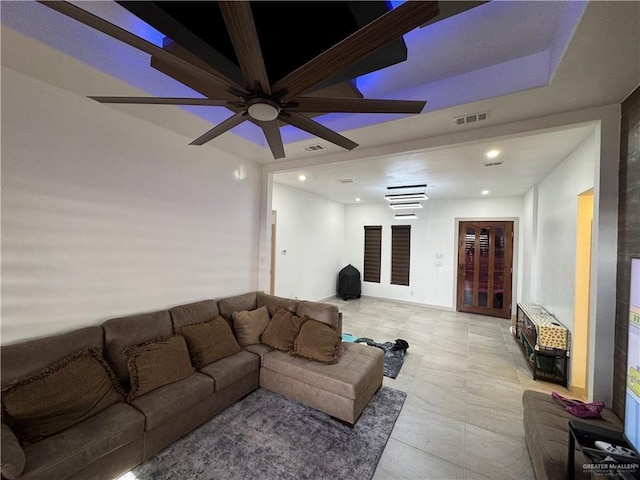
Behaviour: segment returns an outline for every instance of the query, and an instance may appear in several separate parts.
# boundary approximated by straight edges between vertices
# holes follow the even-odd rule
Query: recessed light
[[[501,153],[500,150],[495,149],[491,149],[493,150],[489,150],[486,154],[486,157],[492,159],[492,158],[496,158]]]
[[[358,197],[356,198],[355,199],[356,202],[360,202],[362,200]]]
[[[298,177],[298,178],[300,181],[304,181],[306,180],[306,176],[304,174],[300,174]]]
[[[487,195],[491,192],[488,190],[482,190],[481,193],[483,195]]]

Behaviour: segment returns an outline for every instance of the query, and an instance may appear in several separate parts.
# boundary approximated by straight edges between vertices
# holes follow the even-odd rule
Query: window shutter
[[[392,225],[391,267],[391,284],[402,285],[409,286],[410,254],[410,243],[411,225]]]
[[[380,283],[381,259],[382,226],[364,226],[364,264],[363,281]]]

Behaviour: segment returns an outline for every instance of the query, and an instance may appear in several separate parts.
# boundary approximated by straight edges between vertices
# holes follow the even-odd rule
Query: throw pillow
[[[123,352],[126,357],[131,381],[131,389],[127,400],[132,401],[149,392],[165,385],[190,377],[194,372],[185,340],[182,335],[173,335],[154,339],[139,345],[133,345],[125,348]]]
[[[181,328],[179,333],[183,335],[187,343],[192,363],[196,369],[200,369],[209,364],[240,352],[241,348],[233,334],[232,330],[226,320],[219,315],[204,323],[188,325]]]
[[[294,343],[294,348],[291,354],[297,356],[330,364],[334,364],[338,363],[341,343],[341,338],[332,327],[322,322],[312,319],[308,319],[302,327]]]
[[[28,445],[59,433],[89,418],[116,403],[124,400],[124,393],[113,372],[97,350],[87,349],[77,352],[42,370],[34,373],[9,385],[2,389],[3,418],[16,434],[22,445]]]
[[[256,309],[248,311],[246,310],[235,312],[232,315],[235,334],[239,344],[243,347],[248,345],[259,344],[261,335],[269,323],[270,318],[267,306],[263,306]]]
[[[275,314],[279,307],[283,307],[292,312],[296,313],[297,306],[298,304],[298,300],[294,299],[267,294],[263,292],[259,292],[256,294],[257,306],[259,307],[263,305],[267,307],[271,316]]]
[[[297,316],[283,307],[279,307],[268,325],[262,334],[261,341],[264,344],[281,351],[288,352],[293,349],[294,342],[301,328],[307,317],[302,318]]]

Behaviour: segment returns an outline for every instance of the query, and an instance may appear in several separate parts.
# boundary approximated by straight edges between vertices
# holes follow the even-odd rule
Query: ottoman
[[[260,376],[260,385],[265,388],[323,412],[350,425],[354,425],[369,401],[382,384],[384,352],[378,348],[362,344],[342,343],[338,364],[331,365],[290,355],[286,353],[274,350],[263,355]]]

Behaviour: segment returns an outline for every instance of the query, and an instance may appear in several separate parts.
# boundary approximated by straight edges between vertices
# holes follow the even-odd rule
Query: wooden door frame
[[[511,222],[513,227],[513,234],[511,246],[511,275],[510,294],[511,298],[509,304],[505,301],[505,307],[499,312],[490,313],[488,309],[482,312],[471,312],[464,309],[464,313],[470,313],[495,316],[506,318],[511,318],[514,314],[514,308],[517,302],[516,298],[517,286],[518,232],[519,226],[518,217],[482,218],[465,218],[455,218],[455,262],[453,284],[455,298],[454,299],[454,309],[460,312],[460,300],[462,293],[459,287],[459,265],[460,253],[461,247],[464,251],[464,246],[460,246],[460,232],[461,224],[466,223],[478,223]]]

